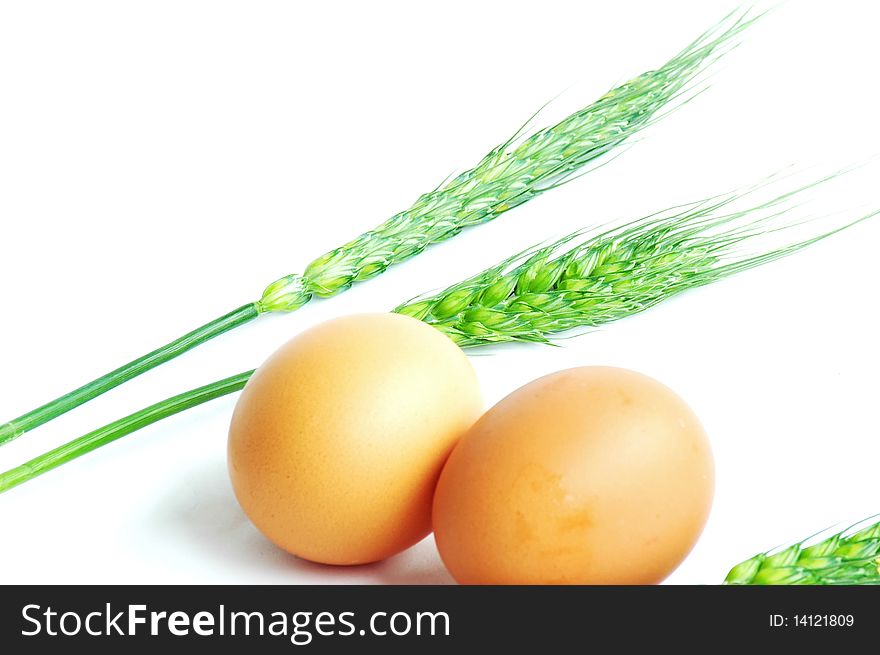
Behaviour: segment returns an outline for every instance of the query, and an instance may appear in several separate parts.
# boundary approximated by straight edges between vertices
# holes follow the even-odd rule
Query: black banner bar
[[[191,652],[193,647],[215,645],[222,640],[263,653],[309,652],[336,653],[381,648],[383,652],[445,653],[460,646],[485,646],[517,652],[548,647],[585,652],[615,644],[624,653],[636,648],[702,647],[704,653],[730,646],[816,645],[843,646],[875,638],[880,610],[880,589],[865,587],[677,587],[430,587],[342,586],[52,587],[4,587],[0,601],[0,650],[5,653],[58,653],[84,647],[92,654],[160,648],[162,653]]]

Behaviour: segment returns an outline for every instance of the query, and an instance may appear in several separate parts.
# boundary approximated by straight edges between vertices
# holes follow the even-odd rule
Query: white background
[[[730,2],[544,2],[347,3],[239,2],[12,2],[0,4],[0,419],[7,420],[259,295],[266,284],[386,218],[505,139],[545,101],[568,89],[546,114],[545,123],[588,103],[618,81],[659,65],[735,6]],[[651,311],[554,348],[521,346],[474,359],[489,404],[539,375],[573,365],[606,364],[634,368],[666,382],[693,406],[710,434],[717,462],[717,495],[708,527],[694,551],[669,582],[719,583],[733,564],[761,550],[880,511],[876,479],[880,445],[878,421],[877,219],[783,261],[685,295]],[[754,181],[790,163],[816,167],[817,174],[879,153],[877,9],[868,2],[789,2],[762,21],[716,71],[710,91],[650,131],[612,164],[467,233],[332,300],[316,302],[294,315],[268,316],[201,348],[0,449],[2,470],[172,393],[253,367],[298,330],[340,313],[386,309],[420,292],[448,284],[530,244],[582,226],[636,216]],[[234,396],[160,423],[0,496],[0,583],[312,582],[449,583],[430,538],[406,554],[375,566],[339,569],[311,565],[280,552],[251,527],[234,501],[225,472],[225,434]],[[876,169],[812,194],[833,210],[880,204]]]

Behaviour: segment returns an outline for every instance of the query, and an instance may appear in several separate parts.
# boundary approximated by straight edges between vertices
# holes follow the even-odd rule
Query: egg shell
[[[468,584],[653,584],[662,580],[679,565],[695,543],[708,517],[714,489],[714,468],[708,439],[697,417],[675,393],[649,377],[627,370],[605,367],[583,367],[562,371],[539,379],[513,392],[488,411],[460,441],[446,464],[438,484],[433,513],[435,537],[442,559],[457,582]]]
[[[316,562],[332,564],[360,564],[388,558],[430,534],[433,491],[442,466],[458,438],[478,419],[483,407],[476,375],[466,356],[450,339],[420,321],[394,313],[353,315],[327,321],[298,335],[275,352],[252,376],[238,400],[231,423],[228,444],[229,473],[237,499],[249,518],[270,540],[291,553]]]

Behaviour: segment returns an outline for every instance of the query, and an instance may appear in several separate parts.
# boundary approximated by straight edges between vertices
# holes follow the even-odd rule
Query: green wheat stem
[[[254,371],[248,371],[183,393],[164,400],[102,427],[33,459],[0,475],[0,493],[122,437],[163,419],[214,399],[241,390]]]
[[[630,316],[686,290],[698,287],[790,254],[877,214],[873,213],[817,235],[770,250],[747,248],[755,239],[804,224],[788,217],[798,206],[799,194],[834,177],[828,177],[745,209],[733,210],[733,203],[761,190],[768,182],[752,188],[694,202],[591,235],[580,231],[549,245],[538,247],[510,258],[444,290],[400,305],[394,311],[417,318],[447,334],[464,349],[504,342],[549,342],[554,335],[579,327],[600,325]],[[173,397],[70,442],[0,476],[0,493],[144,426],[242,387],[253,371]]]
[[[733,567],[724,581],[726,585],[880,585],[880,524],[874,516],[874,522],[866,527],[855,526],[814,543],[815,538],[810,538],[785,548],[759,554]]]
[[[295,311],[315,297],[329,297],[344,291],[355,283],[375,277],[389,267],[413,257],[431,245],[449,239],[468,227],[482,224],[587,171],[587,167],[637,133],[699,93],[700,76],[711,64],[737,44],[736,37],[760,17],[747,10],[733,12],[661,67],[642,74],[610,90],[596,102],[576,112],[556,124],[524,136],[524,126],[506,142],[492,149],[477,165],[418,198],[410,208],[395,215],[377,227],[314,260],[303,273],[284,276],[267,286],[261,298],[97,379],[0,426],[1,445],[127,381],[263,313]]]
[[[249,303],[181,337],[158,349],[90,382],[79,388],[0,426],[0,445],[12,440],[32,429],[49,421],[123,383],[221,334],[250,321],[257,317],[259,313],[254,303]]]

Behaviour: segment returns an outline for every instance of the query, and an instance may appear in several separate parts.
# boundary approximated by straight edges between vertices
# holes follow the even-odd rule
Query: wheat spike
[[[389,267],[413,257],[430,245],[449,239],[467,227],[487,222],[507,211],[575,177],[580,171],[665,114],[677,101],[685,102],[698,92],[695,87],[700,73],[737,43],[735,37],[760,17],[747,11],[731,14],[658,69],[646,72],[611,90],[596,102],[578,111],[556,124],[524,137],[518,132],[506,142],[494,148],[474,167],[419,198],[410,208],[393,216],[377,227],[330,251],[309,264],[302,275],[294,274],[283,277],[267,287],[259,304],[261,311],[291,311],[299,308],[313,296],[328,297],[348,288],[354,283],[375,277]]]
[[[436,294],[418,298],[398,306],[394,311],[417,318],[441,330],[462,347],[515,341],[548,343],[553,334],[576,328],[594,327],[641,312],[680,292],[700,286],[788,255],[837,232],[849,225],[777,248],[762,251],[749,248],[761,235],[795,227],[797,222],[784,223],[784,217],[797,208],[796,199],[800,193],[834,176],[829,177],[747,209],[729,212],[729,205],[755,192],[765,184],[686,205],[669,212],[654,215],[596,234],[576,232],[556,242],[514,256]],[[874,216],[876,211],[855,221]]]
[[[880,521],[856,531],[846,530],[811,545],[801,542],[778,551],[759,554],[733,567],[723,583],[728,585],[880,585]]]

